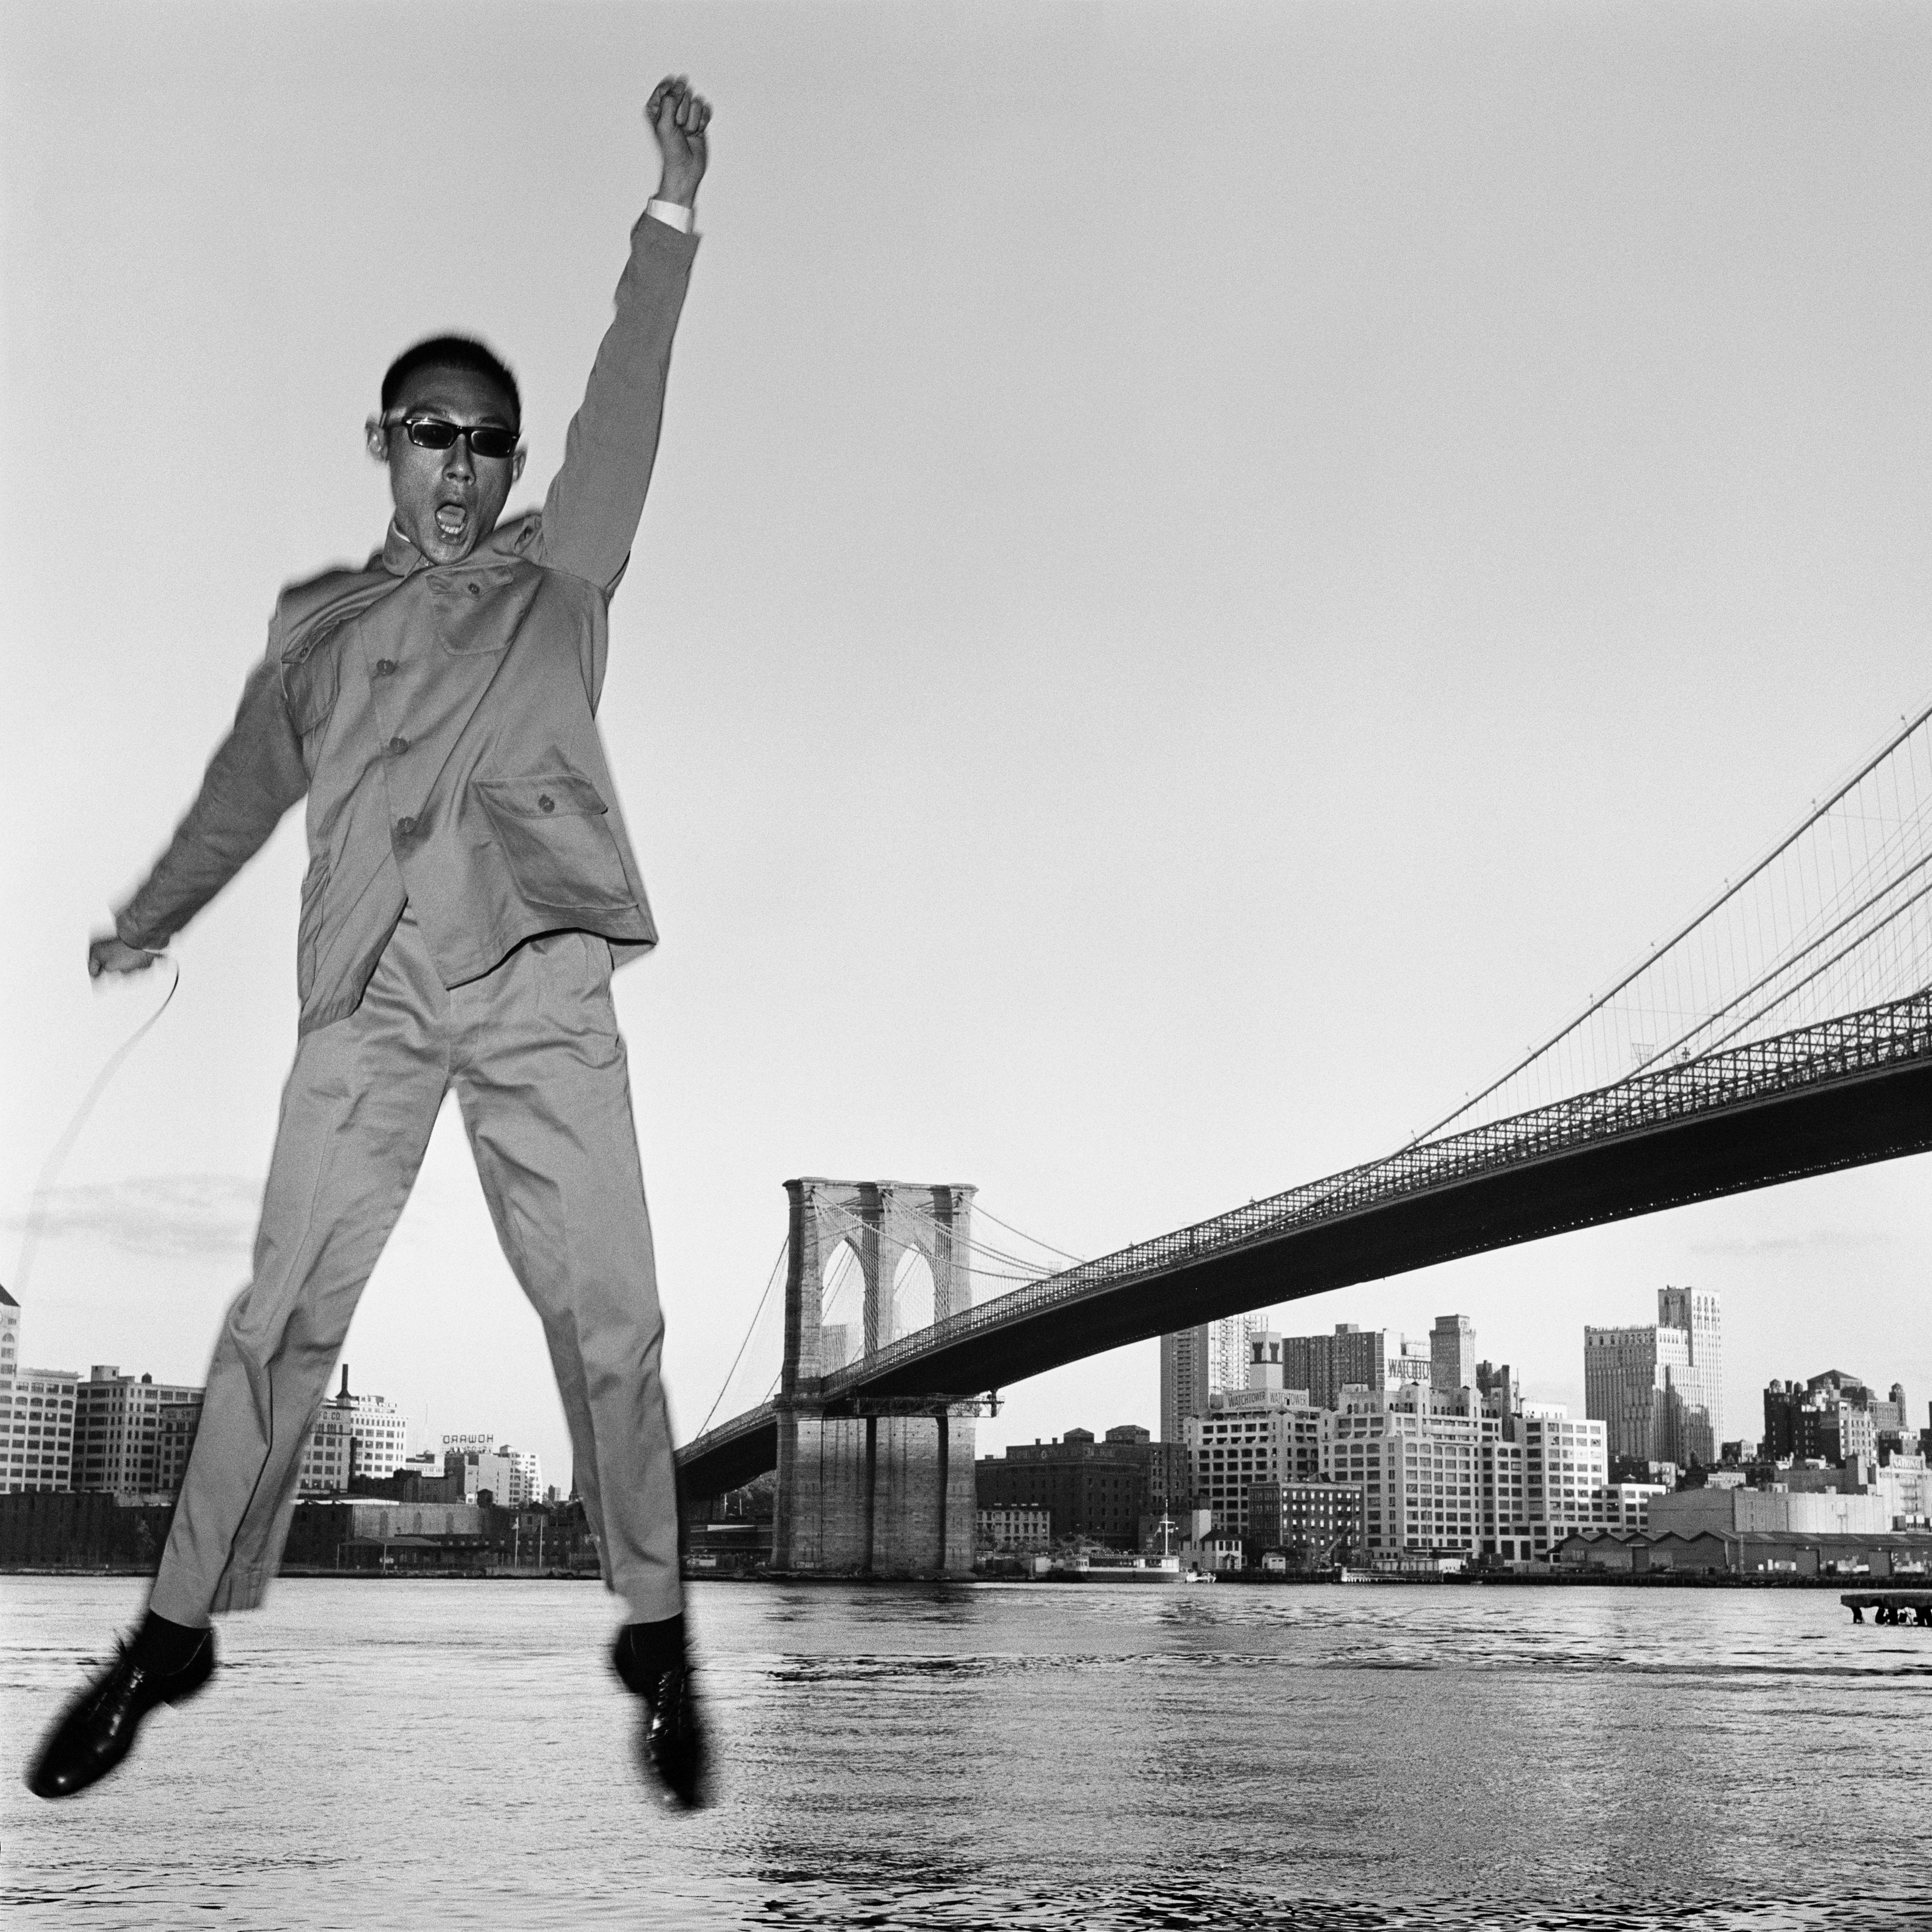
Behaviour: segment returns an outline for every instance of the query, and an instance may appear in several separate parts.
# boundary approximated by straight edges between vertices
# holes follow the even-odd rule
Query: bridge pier
[[[889,1578],[970,1575],[973,1564],[976,1500],[974,1466],[974,1403],[878,1403],[870,1413],[836,1413],[808,1399],[781,1406],[778,1418],[778,1483],[772,1568],[780,1572]]]
[[[970,1185],[844,1182],[814,1178],[789,1180],[790,1220],[784,1360],[776,1411],[778,1480],[772,1568],[777,1572],[885,1577],[968,1576],[972,1570],[975,1530],[974,1421],[979,1404],[947,1394],[872,1400],[827,1396],[826,1380],[847,1364],[844,1350],[829,1348],[823,1317],[825,1271],[842,1243],[853,1246],[863,1283],[862,1352],[868,1355],[892,1340],[897,1324],[892,1290],[899,1259],[909,1251],[923,1256],[932,1274],[935,1320],[969,1304]]]

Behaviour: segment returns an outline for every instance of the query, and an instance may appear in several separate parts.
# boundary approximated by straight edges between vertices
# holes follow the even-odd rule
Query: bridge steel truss
[[[970,1396],[1126,1343],[1243,1312],[1540,1238],[1932,1149],[1932,988],[1909,998],[1683,1062],[1464,1132],[1412,1144],[1390,1155],[1067,1269],[908,1334],[823,1380],[827,1400]],[[707,1432],[678,1454],[688,1494],[717,1494],[776,1466],[777,1419],[769,1402]]]

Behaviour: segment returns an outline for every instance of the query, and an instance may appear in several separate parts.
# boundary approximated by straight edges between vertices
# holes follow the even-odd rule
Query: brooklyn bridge
[[[1526,1241],[1932,1148],[1932,708],[1928,706],[1692,918],[1518,1064],[1388,1155],[1097,1258],[1053,1268],[1018,1250],[1045,1244],[975,1233],[975,1190],[964,1184],[792,1180],[787,1243],[746,1336],[782,1321],[782,1366],[766,1397],[704,1430],[679,1452],[686,1494],[712,1496],[776,1468],[779,1479],[774,1567],[800,1571],[951,1574],[970,1567],[973,1417],[992,1391],[1078,1358],[1188,1326]],[[908,1264],[931,1279],[931,1320],[902,1328]]]

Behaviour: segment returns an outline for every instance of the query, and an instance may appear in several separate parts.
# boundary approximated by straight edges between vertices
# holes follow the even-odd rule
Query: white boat
[[[1183,1580],[1178,1557],[1155,1556],[1112,1557],[1089,1554],[1054,1560],[1053,1574],[1079,1581],[1165,1583]]]

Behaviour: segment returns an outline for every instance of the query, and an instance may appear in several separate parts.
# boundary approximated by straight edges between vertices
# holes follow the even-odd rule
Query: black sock
[[[619,1635],[619,1646],[626,1662],[640,1672],[655,1675],[684,1663],[686,1653],[684,1617],[681,1614],[666,1619],[626,1624]]]
[[[207,1635],[206,1628],[184,1626],[162,1618],[150,1610],[129,1648],[131,1658],[142,1668],[158,1675],[166,1675],[183,1666],[195,1653]]]

